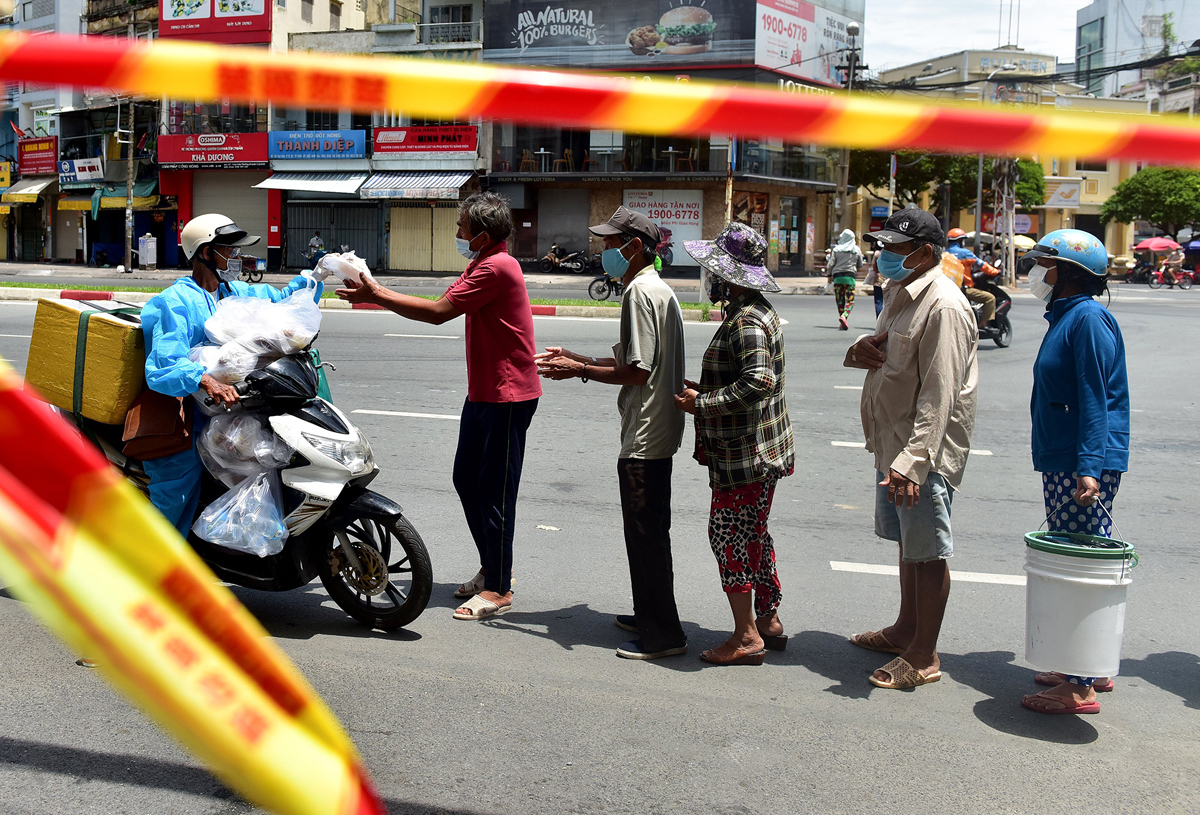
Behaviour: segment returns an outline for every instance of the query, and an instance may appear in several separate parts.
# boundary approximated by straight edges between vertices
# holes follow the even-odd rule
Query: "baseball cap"
[[[901,210],[888,217],[881,231],[866,234],[866,239],[885,244],[901,243],[916,239],[945,246],[945,234],[941,224],[934,215],[926,211],[914,208]]]
[[[607,223],[589,227],[589,231],[594,235],[602,237],[614,235],[620,235],[640,238],[644,248],[654,249],[660,241],[660,233],[658,227],[642,214],[633,211],[624,206],[619,206]]]

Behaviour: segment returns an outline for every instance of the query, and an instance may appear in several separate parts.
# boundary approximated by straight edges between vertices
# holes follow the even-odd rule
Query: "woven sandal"
[[[854,635],[850,637],[850,642],[862,648],[879,652],[898,654],[903,653],[903,650],[891,644],[881,631],[869,631],[864,633]]]
[[[942,676],[940,670],[927,675],[922,674],[903,658],[898,657],[878,670],[886,673],[891,677],[890,681],[877,680],[872,674],[868,680],[875,686],[886,689],[908,689],[939,681]]]
[[[468,613],[457,610],[453,613],[453,618],[459,620],[477,621],[504,614],[512,610],[512,604],[501,606],[485,599],[478,595],[476,595],[458,608]]]

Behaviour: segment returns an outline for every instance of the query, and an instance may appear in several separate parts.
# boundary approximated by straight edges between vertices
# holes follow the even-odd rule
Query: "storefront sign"
[[[767,211],[770,197],[765,193],[741,191],[734,190],[732,200],[732,211],[733,221],[745,224],[753,228],[765,237],[767,233]]]
[[[625,189],[623,202],[626,207],[643,215],[658,226],[670,229],[675,265],[695,265],[683,248],[683,240],[703,240],[703,192],[699,190],[667,190]]]
[[[1037,234],[1039,226],[1039,216],[1016,212],[1013,233],[1022,235]],[[985,211],[981,217],[981,228],[983,233],[990,233],[994,230],[998,233],[1007,232],[1007,218],[1005,213],[1001,213],[1000,217],[996,218],[994,213]]]
[[[1078,208],[1080,204],[1080,195],[1082,179],[1056,178],[1045,178],[1046,203],[1043,205],[1047,208]]]
[[[266,167],[269,162],[267,133],[249,133],[245,134],[203,134],[163,135],[158,138],[158,160],[161,168],[170,170],[191,169],[214,167],[225,169],[249,169]]]
[[[104,178],[104,167],[103,158],[93,158],[61,161],[58,166],[59,180],[60,184],[95,181],[102,182]]]
[[[342,130],[340,131],[270,131],[268,155],[270,159],[366,159],[366,130]]]
[[[477,151],[477,127],[468,126],[419,126],[403,128],[375,128],[373,151],[376,155],[382,154],[431,151],[436,152],[460,151],[473,153]]]
[[[888,207],[884,206],[871,206],[871,218],[884,218],[888,217],[889,213]]]
[[[756,64],[764,68],[830,85],[842,85],[836,66],[844,63],[844,51],[850,44],[846,29],[852,18],[833,12],[803,0],[757,0],[754,42]],[[862,42],[860,33],[858,43]]]
[[[18,167],[21,175],[50,175],[58,173],[58,140],[56,136],[39,138],[18,140]]]
[[[178,38],[228,43],[270,43],[273,0],[159,0],[159,37]]]
[[[11,176],[11,164],[7,162],[0,163],[0,190],[6,189],[12,185]]]

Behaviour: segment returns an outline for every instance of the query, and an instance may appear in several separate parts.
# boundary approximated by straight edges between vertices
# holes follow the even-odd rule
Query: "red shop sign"
[[[223,134],[212,134],[163,135],[158,138],[158,160],[161,167],[175,170],[209,168],[238,169],[261,168],[269,165],[268,149],[269,133]]]
[[[269,43],[271,39],[273,0],[159,0],[159,17],[158,30],[160,38],[180,38],[223,43]]]
[[[477,152],[477,130],[476,126],[418,126],[402,128],[375,128],[373,152],[379,154],[425,151],[452,152]]]
[[[58,140],[57,136],[18,140],[18,168],[21,175],[58,175]]]

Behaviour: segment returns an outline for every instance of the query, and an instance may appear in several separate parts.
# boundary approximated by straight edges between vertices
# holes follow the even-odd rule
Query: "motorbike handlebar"
[[[240,398],[244,398],[250,391],[249,384],[244,381],[233,386]],[[217,402],[210,396],[206,396],[204,400],[205,406],[212,407],[216,406]]]

